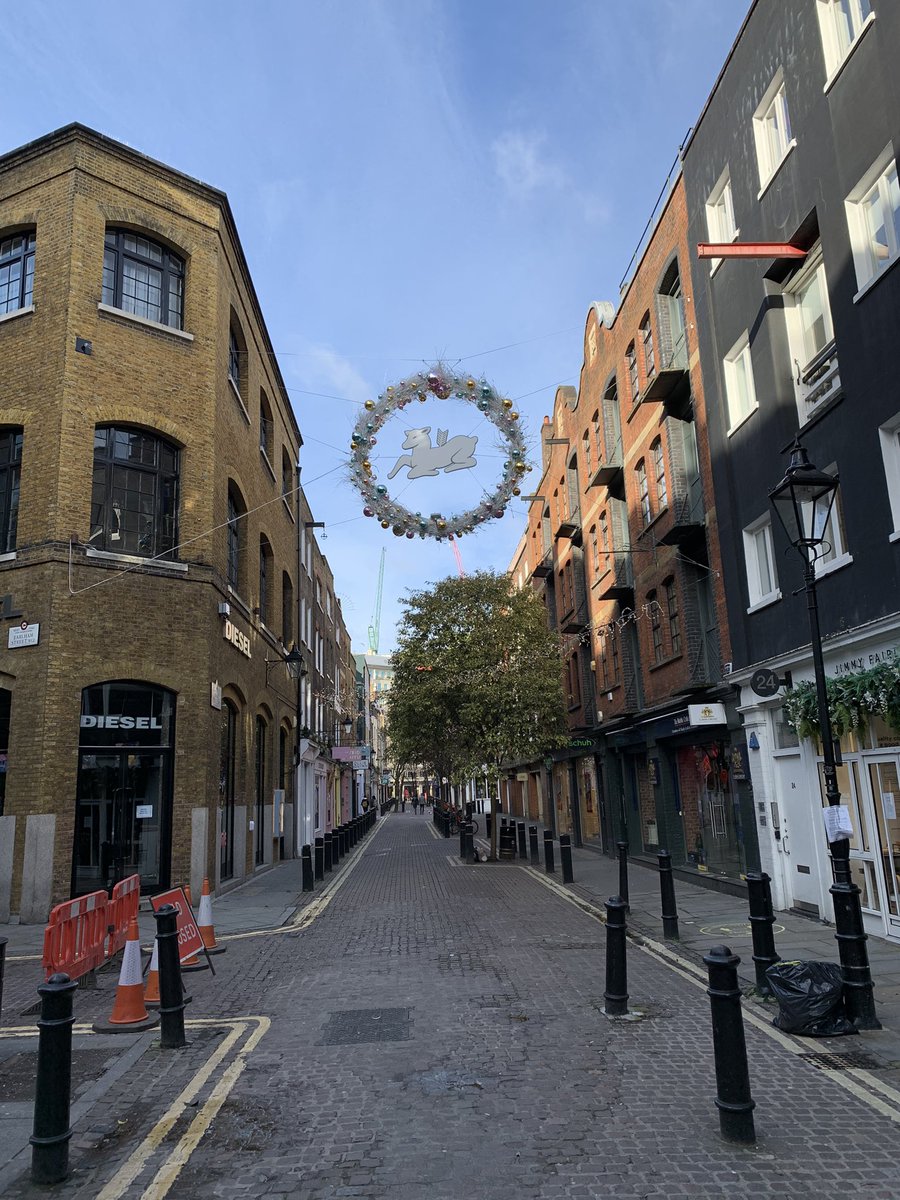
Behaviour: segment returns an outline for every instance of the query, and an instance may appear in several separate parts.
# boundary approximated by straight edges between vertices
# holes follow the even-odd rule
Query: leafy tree
[[[388,705],[388,732],[398,760],[428,763],[436,775],[461,780],[481,774],[484,763],[495,778],[502,764],[532,761],[567,742],[559,640],[547,627],[544,607],[532,589],[516,590],[507,575],[490,572],[479,572],[460,578],[451,577],[406,597],[393,660],[394,674]]]

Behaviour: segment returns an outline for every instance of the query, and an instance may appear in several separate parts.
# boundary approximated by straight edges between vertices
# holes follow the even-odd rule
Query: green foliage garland
[[[888,662],[878,664],[870,669],[826,679],[826,693],[834,735],[839,737],[849,732],[864,733],[871,717],[878,716],[893,730],[900,731],[900,652],[895,652],[894,658]],[[784,700],[784,711],[788,722],[797,732],[800,737],[820,737],[816,689],[812,680],[800,684],[787,693]]]

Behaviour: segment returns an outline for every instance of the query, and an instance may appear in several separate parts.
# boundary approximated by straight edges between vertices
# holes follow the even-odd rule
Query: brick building
[[[306,678],[297,687],[282,661],[296,640],[311,668],[307,631],[298,629],[298,601],[315,593],[317,546],[300,562],[298,472],[300,437],[225,195],[88,129],[73,124],[0,158],[0,523],[4,630],[0,646],[0,917],[42,922],[52,904],[138,871],[146,893],[207,876],[219,887],[231,885],[295,847],[295,754],[297,699],[311,712]]]
[[[579,387],[560,387],[542,431],[543,473],[531,504],[524,556],[525,571],[545,596],[549,623],[562,635],[564,679],[572,740],[569,748],[517,775],[530,794],[530,815],[536,815],[538,791],[552,802],[555,823],[578,841],[597,838],[607,851],[624,836],[633,854],[650,855],[663,846],[683,868],[734,880],[756,860],[755,833],[745,751],[730,686],[722,681],[722,662],[728,658],[727,625],[710,473],[705,410],[692,307],[684,187],[677,174],[619,304],[595,303],[588,312]]]

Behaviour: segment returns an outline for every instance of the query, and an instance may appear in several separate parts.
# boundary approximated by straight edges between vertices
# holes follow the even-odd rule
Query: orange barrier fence
[[[52,909],[45,929],[42,963],[47,979],[54,973],[63,972],[75,979],[100,966],[125,945],[130,921],[137,918],[140,895],[140,875],[134,874],[116,885],[110,898],[104,889],[61,903]]]
[[[125,946],[130,922],[137,919],[140,895],[140,874],[134,874],[115,885],[108,903],[108,919],[109,941],[106,953],[107,958],[111,957]]]
[[[108,896],[103,889],[58,905],[51,911],[45,931],[42,962],[47,978],[58,972],[65,972],[73,980],[101,965],[105,959],[105,948],[108,935]]]

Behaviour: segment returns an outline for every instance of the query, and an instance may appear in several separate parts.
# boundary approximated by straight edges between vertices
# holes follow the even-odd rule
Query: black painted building
[[[760,665],[791,673],[794,684],[813,677],[801,561],[774,520],[766,494],[783,476],[797,431],[815,465],[839,473],[840,489],[817,574],[827,674],[843,680],[891,660],[900,640],[900,396],[897,365],[900,295],[900,191],[896,158],[900,147],[900,6],[893,0],[755,0],[684,153],[694,296],[733,659],[730,678],[740,689],[762,864],[772,877],[776,906],[801,909],[831,920],[831,873],[822,817],[818,746],[796,734],[785,720],[781,694],[764,700],[750,689],[750,675]],[[853,822],[852,863],[870,933],[900,939],[900,733],[877,715],[843,737],[839,782]],[[698,243],[788,243],[804,255],[701,258]]]

